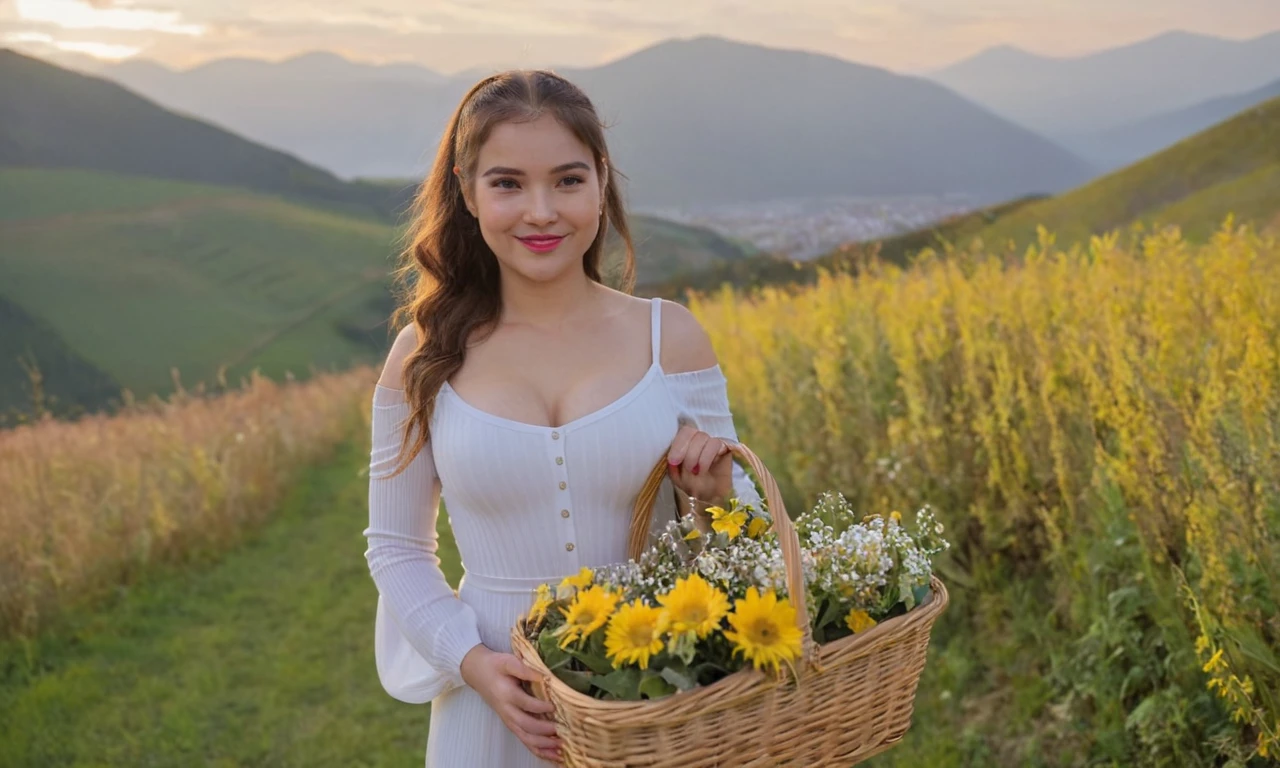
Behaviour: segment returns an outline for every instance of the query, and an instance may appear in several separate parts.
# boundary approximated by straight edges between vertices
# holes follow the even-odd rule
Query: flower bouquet
[[[632,530],[632,560],[591,569],[538,589],[534,605],[513,630],[513,650],[530,666],[549,675],[548,685],[534,685],[534,695],[554,702],[568,765],[755,765],[849,765],[895,744],[910,724],[911,706],[933,620],[946,604],[946,590],[932,574],[932,558],[948,547],[940,524],[926,505],[908,527],[899,515],[862,517],[839,493],[823,494],[814,509],[790,521],[769,472],[744,445],[732,450],[752,466],[765,488],[765,510],[731,503],[708,510],[708,519],[671,521],[649,542],[649,519],[666,457],[655,467],[637,504]]]

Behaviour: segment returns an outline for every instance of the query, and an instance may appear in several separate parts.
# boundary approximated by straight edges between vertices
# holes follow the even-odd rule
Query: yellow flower
[[[734,611],[728,615],[728,620],[734,629],[724,631],[723,635],[734,644],[734,655],[740,653],[758,669],[770,666],[777,672],[781,662],[789,662],[799,657],[802,650],[802,633],[796,622],[796,611],[787,599],[778,599],[773,590],[769,590],[762,596],[754,585],[746,592],[746,598],[735,601]]]
[[[856,634],[876,626],[878,622],[869,616],[868,612],[858,609],[852,609],[846,617],[845,622],[849,629]]]
[[[747,535],[754,540],[760,538],[768,528],[768,522],[765,518],[759,517],[755,517],[749,523],[747,529]]]
[[[547,609],[552,603],[554,598],[550,591],[550,587],[546,584],[543,584],[538,587],[535,601],[531,607],[528,614],[527,623],[532,624],[542,619]]]
[[[697,539],[701,537],[701,533],[699,529],[695,528],[688,532],[683,538],[685,540],[693,540]]]
[[[1223,649],[1219,648],[1211,657],[1209,661],[1203,666],[1203,671],[1207,673],[1220,671],[1226,669],[1226,664],[1222,661]]]
[[[901,515],[899,511],[895,510],[890,513],[890,518],[892,521],[900,523],[901,521]]]
[[[639,598],[630,603],[622,605],[613,616],[606,631],[605,642],[606,653],[617,667],[627,663],[637,663],[641,669],[647,669],[651,655],[660,652],[663,647],[662,637],[666,630],[668,619],[666,611],[646,604]]]
[[[583,567],[576,575],[564,578],[560,584],[560,588],[571,587],[578,589],[584,589],[588,587],[593,583],[594,573],[591,568]]]
[[[719,507],[711,507],[707,509],[712,516],[711,526],[714,531],[720,533],[726,533],[732,539],[739,535],[747,521],[746,511],[739,509],[732,511],[727,511]]]
[[[618,594],[610,592],[599,586],[594,586],[578,592],[571,604],[561,610],[567,622],[555,632],[563,635],[560,644],[562,649],[577,640],[586,638],[606,623],[616,607],[620,598]]]
[[[657,600],[668,612],[671,631],[677,635],[692,631],[700,640],[718,626],[722,618],[729,612],[728,597],[695,573],[686,578],[679,579],[673,589],[665,595],[658,596]]]

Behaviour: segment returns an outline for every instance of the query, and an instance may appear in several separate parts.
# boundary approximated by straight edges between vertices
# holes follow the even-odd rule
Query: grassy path
[[[376,591],[363,561],[367,482],[358,471],[368,460],[363,441],[345,445],[330,462],[309,472],[273,522],[217,564],[158,574],[105,608],[27,647],[0,647],[0,766],[421,766],[429,708],[398,703],[380,690],[373,661],[372,632]],[[446,556],[451,580],[460,575],[450,539]]]
[[[421,766],[425,747],[428,708],[395,702],[380,689],[373,660],[372,629],[376,592],[363,559],[367,481],[359,472],[368,462],[365,441],[352,441],[304,477],[277,517],[242,546],[215,564],[158,572],[113,602],[28,646],[0,647],[0,767],[19,768],[74,766]],[[916,721],[903,746],[866,764],[870,767],[991,765],[974,734],[964,732],[940,690],[962,688],[964,654],[943,653],[932,661],[917,701]],[[442,526],[441,554],[448,577],[456,584],[461,569],[446,526]]]

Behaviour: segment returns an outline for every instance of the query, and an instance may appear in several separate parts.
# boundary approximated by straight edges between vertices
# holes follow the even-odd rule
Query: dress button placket
[[[577,556],[573,554],[577,548],[574,539],[574,524],[570,511],[572,506],[569,494],[562,436],[561,430],[552,430],[549,435],[550,439],[549,444],[550,454],[554,463],[557,480],[557,486],[561,492],[561,502],[559,514],[563,524],[565,552],[572,558],[576,567]]]

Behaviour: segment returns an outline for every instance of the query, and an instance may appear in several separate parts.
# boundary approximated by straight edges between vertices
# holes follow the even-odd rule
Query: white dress
[[[534,756],[458,673],[461,660],[478,642],[500,652],[510,652],[509,630],[531,603],[537,584],[558,581],[582,568],[624,561],[632,506],[647,475],[685,422],[715,436],[737,441],[721,367],[667,374],[660,366],[660,299],[652,299],[652,366],[633,388],[610,404],[556,428],[534,425],[495,416],[466,403],[446,382],[432,414],[430,442],[403,473],[390,479],[409,412],[403,391],[377,386],[373,397],[367,562],[379,594],[375,622],[375,662],[382,686],[393,698],[412,703],[432,702],[425,764],[433,768],[515,768],[552,765]],[[442,496],[465,571],[456,594],[438,567],[436,530],[437,510]],[[675,502],[667,479],[654,510],[654,530],[675,517]],[[734,463],[734,489],[740,500],[759,506],[759,496],[740,464]]]

